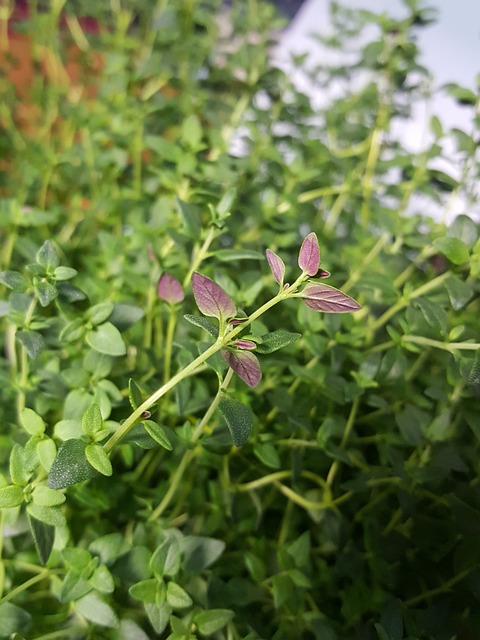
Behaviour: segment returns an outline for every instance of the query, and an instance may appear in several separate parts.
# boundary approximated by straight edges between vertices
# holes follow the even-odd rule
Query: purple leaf
[[[312,309],[318,311],[337,313],[344,313],[353,312],[362,308],[356,301],[337,289],[329,285],[309,283],[300,294],[304,299],[305,304]]]
[[[252,350],[256,349],[257,345],[256,343],[250,340],[242,339],[238,339],[240,340],[235,341],[234,346],[239,349],[246,350]]]
[[[266,257],[273,275],[277,283],[282,284],[285,274],[285,265],[282,259],[277,255],[273,252],[268,249],[266,251]]]
[[[253,387],[259,383],[262,377],[259,360],[254,354],[248,351],[233,351],[224,349],[220,352],[227,363],[235,372],[248,386]]]
[[[199,273],[195,272],[192,276],[192,284],[193,292],[197,306],[204,315],[218,318],[230,318],[236,315],[236,308],[233,302],[225,291],[213,281]]]
[[[315,276],[319,270],[320,260],[320,253],[318,241],[316,234],[313,232],[306,236],[301,246],[298,258],[298,264],[300,268],[310,276]]]
[[[170,303],[180,303],[184,298],[184,294],[182,286],[176,278],[167,272],[164,272],[158,281],[157,290],[158,296],[160,299]]]
[[[329,278],[331,275],[332,274],[328,271],[324,270],[320,268],[316,274],[315,273],[315,278]]]

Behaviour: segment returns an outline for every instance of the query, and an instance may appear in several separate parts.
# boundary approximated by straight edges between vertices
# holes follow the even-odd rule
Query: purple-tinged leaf
[[[248,386],[253,387],[259,383],[262,377],[259,360],[254,354],[247,351],[233,351],[224,349],[220,352],[227,363],[235,372]]]
[[[160,299],[173,304],[181,302],[184,298],[184,294],[182,286],[178,280],[172,275],[166,272],[164,272],[160,278],[157,287],[157,292]]]
[[[298,258],[298,265],[304,272],[311,276],[315,276],[319,270],[320,260],[320,253],[318,241],[316,234],[313,232],[306,236],[301,246]]]
[[[204,315],[219,318],[230,318],[236,315],[236,308],[233,302],[225,291],[213,281],[199,273],[195,272],[192,276],[192,284],[193,292],[197,306]]]
[[[257,345],[256,343],[250,340],[240,339],[233,343],[235,347],[242,350],[252,350],[256,349]]]
[[[329,285],[309,283],[300,294],[304,299],[305,304],[312,309],[318,311],[334,313],[347,313],[359,310],[362,307],[356,301],[337,289]]]
[[[317,278],[322,279],[329,278],[331,275],[332,274],[328,271],[324,270],[320,268],[314,277]]]
[[[238,325],[243,323],[247,321],[248,318],[234,318],[230,320],[229,324],[232,325]]]
[[[273,275],[273,276],[277,283],[281,284],[283,282],[285,274],[285,265],[282,259],[277,255],[273,252],[268,249],[266,251],[266,257]]]

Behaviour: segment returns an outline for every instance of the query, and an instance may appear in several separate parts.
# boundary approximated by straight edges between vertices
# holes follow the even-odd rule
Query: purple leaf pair
[[[312,232],[306,236],[299,251],[298,264],[304,273],[312,277],[327,277],[331,274],[327,272],[319,269],[320,265],[320,252],[318,240],[316,234]],[[275,280],[282,286],[284,281],[285,271],[285,265],[282,258],[267,248],[266,253],[266,257]]]

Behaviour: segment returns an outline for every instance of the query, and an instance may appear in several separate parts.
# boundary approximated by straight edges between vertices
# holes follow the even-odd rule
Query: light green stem
[[[177,316],[176,310],[174,306],[171,306],[169,310],[169,316],[168,320],[165,340],[164,361],[164,384],[168,381],[170,377],[171,366],[172,350],[172,345],[176,326]]]
[[[299,285],[309,277],[302,273],[299,278],[285,290],[280,292],[270,300],[259,308],[242,323],[229,331],[228,328],[224,334],[219,336],[214,343],[181,371],[175,375],[158,389],[133,412],[103,446],[104,450],[108,453],[123,439],[141,416],[146,411],[162,397],[184,379],[191,374],[210,357],[228,345],[232,343],[235,337],[248,326],[252,324],[255,320],[275,305],[284,300],[293,297]]]
[[[193,449],[188,449],[184,454],[171,481],[168,489],[161,502],[149,517],[149,521],[157,520],[161,516],[172,500],[183,477],[185,471],[193,459],[195,453]],[[201,436],[205,426],[209,421],[217,408],[219,403],[233,376],[234,372],[230,367],[220,385],[217,393],[209,408],[197,426],[192,435],[191,443],[195,444]]]
[[[480,343],[460,342],[454,342],[448,343],[439,341],[421,336],[408,335],[402,337],[402,341],[421,345],[425,346],[429,346],[447,351],[451,353],[457,350],[480,350]]]

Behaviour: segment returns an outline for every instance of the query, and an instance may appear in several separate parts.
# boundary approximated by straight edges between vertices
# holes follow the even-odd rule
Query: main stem
[[[147,410],[169,391],[185,378],[193,373],[196,369],[213,355],[232,342],[237,335],[268,310],[280,302],[290,297],[296,290],[301,283],[309,277],[303,273],[293,284],[289,286],[263,305],[249,316],[244,322],[220,336],[216,340],[210,347],[158,389],[136,409],[135,409],[125,421],[103,446],[104,450],[108,453],[123,439],[141,416]]]

